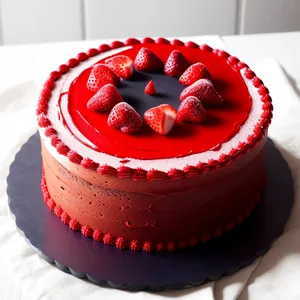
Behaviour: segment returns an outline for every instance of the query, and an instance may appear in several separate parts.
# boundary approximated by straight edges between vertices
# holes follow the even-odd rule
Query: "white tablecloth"
[[[264,257],[257,259],[252,265],[241,270],[235,274],[196,288],[178,291],[161,292],[157,294],[144,292],[128,292],[99,287],[64,273],[42,260],[25,242],[16,231],[14,223],[8,213],[6,189],[6,179],[9,166],[19,148],[36,129],[34,112],[37,89],[35,84],[32,80],[24,82],[24,78],[28,78],[23,69],[18,75],[19,85],[11,84],[10,76],[14,77],[12,70],[6,78],[0,71],[0,75],[6,83],[6,88],[0,88],[0,128],[1,136],[0,159],[0,266],[0,299],[148,299],[157,299],[175,297],[179,299],[225,299],[299,299],[300,293],[298,286],[300,275],[300,242],[298,238],[300,226],[300,201],[299,197],[300,169],[300,99],[279,65],[274,59],[270,58],[258,64],[254,68],[270,90],[274,101],[274,119],[269,134],[287,161],[292,171],[295,184],[295,203],[291,217],[287,225],[285,233],[276,241]],[[53,68],[53,63],[63,63],[59,56],[64,56],[65,60],[71,55],[87,47],[88,42],[77,44],[68,43],[67,51],[62,54],[52,55],[45,64],[43,54],[37,57],[27,65],[31,78]],[[216,37],[207,37],[203,39],[215,47],[223,48],[222,41]],[[30,58],[35,57],[28,45],[27,51]],[[200,42],[201,38],[193,39]],[[52,50],[57,48],[52,44]],[[40,50],[45,46],[39,46]]]

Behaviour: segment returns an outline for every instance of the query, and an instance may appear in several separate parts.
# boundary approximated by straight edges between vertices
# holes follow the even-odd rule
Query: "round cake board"
[[[54,264],[63,271],[68,272],[79,278],[86,278],[96,284],[131,290],[144,290],[159,291],[165,289],[177,289],[189,286],[198,286],[205,282],[218,279],[222,276],[234,273],[241,268],[250,264],[259,256],[266,252],[272,242],[282,234],[293,204],[293,183],[290,171],[287,164],[271,140],[267,141],[267,149],[266,162],[268,181],[262,200],[247,220],[230,232],[218,238],[192,248],[176,252],[160,252],[150,253],[121,250],[95,241],[91,238],[86,238],[79,232],[72,231],[56,216],[45,205],[40,189],[41,171],[40,140],[37,132],[22,146],[10,168],[7,191],[9,199],[9,206],[19,231],[36,251],[49,262]]]

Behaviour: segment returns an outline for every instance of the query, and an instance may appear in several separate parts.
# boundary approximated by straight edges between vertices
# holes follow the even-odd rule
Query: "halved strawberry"
[[[197,97],[193,96],[189,96],[184,100],[181,103],[178,109],[177,114],[177,122],[180,123],[192,123],[199,124],[203,122],[206,118],[207,114],[207,112],[202,103]]]
[[[161,60],[149,49],[145,47],[144,47],[139,50],[139,51],[134,61],[134,65],[137,70],[151,72],[156,71],[163,68],[163,64]]]
[[[154,107],[148,110],[144,113],[144,118],[146,122],[153,130],[162,135],[166,135],[167,134],[171,131],[175,124],[176,118],[176,110],[171,105],[165,104],[163,104],[156,107]]]
[[[133,63],[132,59],[127,56],[123,55],[119,55],[112,57],[105,60],[105,62],[110,69],[117,75],[121,78],[128,79],[132,76],[134,69]]]
[[[137,132],[141,129],[143,122],[141,116],[136,112],[134,108],[127,103],[126,102],[123,102],[116,104],[113,108],[108,117],[108,121],[107,122],[109,126],[114,127],[120,130],[125,133],[130,134],[136,133]]]
[[[144,90],[144,93],[148,95],[152,95],[156,93],[156,88],[154,84],[153,80],[150,80],[148,84],[146,86]]]
[[[87,104],[87,108],[93,111],[97,111],[102,112],[110,111],[116,104],[123,101],[123,99],[114,85],[110,84],[106,84],[89,100]]]
[[[207,79],[199,79],[194,83],[183,90],[180,95],[180,101],[182,101],[188,97],[191,96],[195,96],[205,104],[210,105],[217,105],[222,103],[223,101],[222,97],[218,94],[213,85],[211,81]]]
[[[180,76],[179,81],[181,84],[186,85],[190,85],[200,79],[211,79],[211,76],[205,65],[199,62],[192,65]]]
[[[172,51],[167,60],[164,67],[164,70],[167,75],[174,77],[178,77],[187,69],[189,65],[188,61],[180,51],[176,50],[175,50],[173,51]]]
[[[92,69],[87,82],[86,86],[89,90],[93,91],[97,91],[98,90],[102,87],[107,84],[112,84],[116,86],[120,84],[120,78],[109,68],[106,65],[102,64],[96,64]]]

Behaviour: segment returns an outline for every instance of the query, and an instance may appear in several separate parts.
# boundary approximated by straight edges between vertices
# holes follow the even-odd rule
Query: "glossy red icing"
[[[238,72],[228,64],[222,56],[220,57],[211,52],[202,50],[198,47],[177,46],[166,44],[147,44],[146,46],[151,49],[165,62],[172,50],[177,49],[183,53],[189,60],[190,63],[201,62],[207,66],[213,77],[215,86],[217,90],[225,100],[224,104],[218,107],[208,107],[208,118],[206,122],[200,125],[177,125],[171,133],[167,136],[161,136],[157,134],[145,125],[139,134],[133,135],[127,135],[107,125],[107,114],[101,114],[93,112],[87,109],[86,105],[88,100],[92,97],[94,93],[86,89],[86,82],[90,72],[90,69],[85,70],[70,87],[69,94],[68,111],[75,125],[84,135],[89,140],[95,145],[94,150],[122,158],[127,157],[142,159],[154,159],[180,157],[210,150],[215,150],[239,131],[240,127],[247,119],[252,103],[251,99],[246,86],[243,80]],[[132,48],[121,53],[134,59],[138,51],[143,45],[134,45]],[[56,73],[51,77],[57,77]]]

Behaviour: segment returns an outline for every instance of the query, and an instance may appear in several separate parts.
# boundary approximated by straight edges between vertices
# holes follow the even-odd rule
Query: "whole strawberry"
[[[165,104],[163,104],[156,107],[154,107],[148,110],[144,113],[144,118],[146,122],[153,130],[162,135],[166,135],[171,131],[175,124],[176,118],[176,110],[171,105]]]
[[[118,129],[127,134],[133,134],[137,132],[141,129],[143,122],[141,116],[136,112],[134,108],[127,103],[126,102],[123,102],[116,104],[113,108],[108,117],[108,121],[107,122],[109,126]]]
[[[132,59],[127,56],[123,55],[116,55],[118,56],[114,56],[105,60],[105,62],[110,69],[117,75],[121,78],[128,79],[130,79],[133,74],[134,68]]]
[[[199,79],[194,83],[183,90],[180,95],[180,101],[182,101],[188,97],[190,96],[194,96],[196,97],[200,100],[206,105],[218,105],[222,103],[223,101],[222,97],[218,94],[213,85],[211,81],[207,79]]]
[[[177,122],[180,123],[190,123],[199,124],[203,122],[206,118],[207,114],[207,112],[202,103],[197,97],[193,96],[189,96],[189,97],[182,101],[178,109],[177,114]]]
[[[192,65],[180,76],[179,81],[181,84],[189,86],[195,82],[200,79],[211,79],[211,76],[205,65],[199,62]]]
[[[163,68],[163,64],[161,60],[149,49],[145,47],[144,47],[139,50],[139,51],[134,61],[134,65],[137,70],[149,72],[153,72],[159,70]]]
[[[174,77],[178,77],[187,69],[189,65],[188,61],[180,51],[176,50],[175,50],[173,51],[172,51],[167,60],[164,67],[164,70],[167,75]]]
[[[93,91],[97,91],[102,87],[107,84],[112,84],[116,86],[120,85],[120,78],[109,68],[106,65],[102,64],[96,64],[92,69],[87,82],[86,86],[89,90]]]
[[[114,85],[110,84],[106,84],[89,100],[87,104],[88,109],[99,112],[105,112],[109,111],[118,103],[123,101],[123,99]]]

